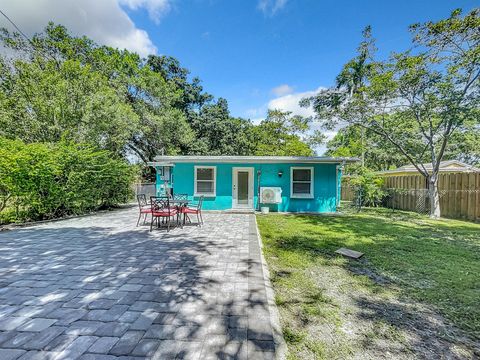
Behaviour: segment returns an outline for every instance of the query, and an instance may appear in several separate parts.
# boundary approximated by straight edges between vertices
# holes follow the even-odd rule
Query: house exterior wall
[[[312,164],[290,163],[256,164],[248,163],[176,163],[173,169],[173,185],[174,193],[185,193],[194,200],[194,166],[216,166],[216,197],[205,197],[203,208],[207,210],[226,210],[232,208],[232,171],[234,167],[248,167],[254,169],[254,208],[258,207],[258,180],[257,171],[261,170],[260,186],[265,187],[270,186],[282,188],[282,204],[269,204],[271,211],[290,212],[335,212],[338,203],[341,172],[336,170],[338,164],[330,163]],[[291,167],[314,167],[314,195],[312,199],[302,199],[290,198],[290,185]],[[283,172],[282,177],[278,176],[279,171]]]

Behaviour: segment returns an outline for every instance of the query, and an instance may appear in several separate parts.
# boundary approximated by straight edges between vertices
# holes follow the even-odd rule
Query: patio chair
[[[197,218],[197,221],[199,225],[203,225],[202,209],[203,199],[204,201],[204,196],[200,196],[198,202],[195,207],[184,207],[180,209],[181,212],[184,216],[188,216],[188,214],[196,214]]]
[[[162,224],[166,222],[167,226],[167,232],[169,231],[172,218],[177,217],[177,224],[178,222],[178,217],[179,213],[177,209],[170,206],[168,196],[166,199],[157,197],[151,197],[151,208],[152,220],[150,226],[150,231],[152,231],[153,225],[156,221],[157,227],[160,227],[160,219],[162,220]]]
[[[173,197],[174,200],[188,200],[188,194],[174,194]]]
[[[137,200],[139,208],[139,215],[136,226],[138,226],[142,215],[144,216],[143,223],[144,224],[145,224],[147,215],[152,211],[150,206],[147,202],[146,195],[144,194],[138,194],[137,196]]]

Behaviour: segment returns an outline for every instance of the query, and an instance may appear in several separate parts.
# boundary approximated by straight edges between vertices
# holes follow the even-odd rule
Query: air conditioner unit
[[[278,204],[282,202],[282,196],[281,198],[282,190],[280,187],[261,187],[260,190],[260,197],[261,201],[260,202],[264,204]]]

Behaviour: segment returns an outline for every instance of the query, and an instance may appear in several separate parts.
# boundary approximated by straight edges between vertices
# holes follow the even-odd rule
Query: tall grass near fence
[[[90,146],[68,143],[36,143],[26,144],[18,140],[10,140],[0,137],[0,223],[47,219],[73,214],[79,214],[113,206],[127,201],[132,195],[132,189],[131,185],[134,179],[135,172],[131,165],[120,159],[113,157],[110,152],[96,149]]]

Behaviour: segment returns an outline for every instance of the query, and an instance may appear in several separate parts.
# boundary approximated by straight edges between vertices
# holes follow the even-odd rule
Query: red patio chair
[[[203,225],[202,209],[203,199],[204,201],[204,196],[200,196],[197,204],[196,207],[184,207],[180,208],[180,211],[184,216],[188,216],[188,214],[196,214],[197,216],[197,220],[198,224]]]
[[[151,208],[152,220],[150,226],[150,231],[152,231],[153,225],[156,221],[157,227],[160,227],[160,218],[163,224],[165,221],[167,225],[167,233],[170,228],[171,219],[177,216],[177,224],[178,220],[179,211],[174,207],[170,207],[168,196],[167,198],[151,197]]]
[[[139,207],[139,215],[136,226],[138,226],[142,215],[144,216],[143,224],[145,224],[147,215],[152,212],[151,211],[151,207],[147,202],[146,195],[144,194],[139,194],[138,196],[137,194],[137,199]]]

